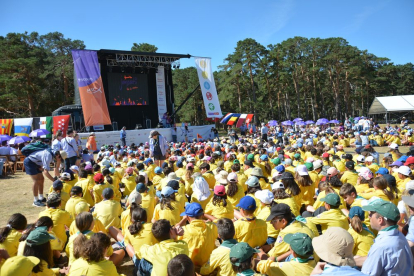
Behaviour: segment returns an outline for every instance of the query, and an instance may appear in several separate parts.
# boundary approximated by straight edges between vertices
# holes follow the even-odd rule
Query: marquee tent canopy
[[[378,114],[394,112],[401,112],[414,111],[414,95],[405,95],[401,96],[393,96],[379,97],[375,97],[375,98],[369,110],[369,114]]]

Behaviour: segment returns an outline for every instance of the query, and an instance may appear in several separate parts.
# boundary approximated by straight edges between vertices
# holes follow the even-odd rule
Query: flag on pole
[[[41,138],[46,138],[51,139],[52,137],[52,136],[53,116],[48,116],[46,117],[41,117],[33,118],[33,126],[34,130],[37,129],[44,129],[49,131],[51,133],[47,135],[42,135]]]
[[[236,126],[238,128],[242,126],[245,121],[248,114],[241,114],[241,116],[240,116]]]
[[[11,134],[11,130],[13,125],[13,119],[0,119],[0,134],[5,134],[9,135]]]
[[[221,123],[226,123],[230,118],[233,114],[234,113],[230,113],[226,114],[220,122]]]
[[[25,118],[21,119],[14,119],[14,131],[16,136],[25,136],[29,137],[29,135],[32,130],[32,126],[33,118]]]
[[[227,125],[234,125],[239,117],[241,115],[239,114],[233,114],[232,116],[227,123]]]
[[[246,118],[246,122],[247,126],[249,125],[253,118],[254,114],[247,114]]]
[[[197,137],[198,139],[202,139],[203,137],[199,134],[197,132]]]
[[[70,119],[70,115],[63,115],[59,116],[54,116],[53,119],[53,134],[55,135],[58,130],[60,129],[62,132],[64,137],[66,136],[66,132],[68,128]]]

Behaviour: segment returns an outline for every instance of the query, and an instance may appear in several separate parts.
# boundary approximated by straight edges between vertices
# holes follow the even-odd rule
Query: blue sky
[[[190,54],[196,56],[211,57],[213,67],[223,64],[223,59],[233,51],[238,41],[247,38],[252,38],[264,45],[275,44],[293,36],[314,37],[343,37],[351,44],[381,57],[389,57],[396,65],[414,61],[414,0],[350,0],[346,1],[320,0],[226,1],[193,1],[167,1],[161,0],[143,1],[139,0],[131,1],[99,1],[93,0],[51,1],[5,0],[0,3],[0,35],[5,35],[10,32],[36,31],[41,34],[56,31],[63,33],[68,38],[83,40],[88,49],[106,49],[129,50],[133,43],[145,42],[156,45],[161,53]],[[182,59],[181,63],[182,67],[193,66],[194,60]]]

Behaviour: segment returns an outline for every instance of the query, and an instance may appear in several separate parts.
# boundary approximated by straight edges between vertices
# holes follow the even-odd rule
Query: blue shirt
[[[317,275],[332,275],[351,276],[356,276],[367,275],[349,266],[334,266],[327,264],[326,263],[324,271],[320,274]]]
[[[378,276],[383,275],[398,275],[400,276],[413,275],[413,259],[411,251],[407,241],[403,234],[396,229],[388,231],[379,231],[378,235],[375,240],[362,267],[362,272],[369,275],[374,275]]]
[[[126,131],[122,129],[120,132],[120,138],[123,139],[121,138],[126,138]]]
[[[39,151],[35,152],[31,154],[27,157],[31,161],[37,165],[48,171],[50,170],[50,164],[53,160],[52,154],[46,149],[47,150]]]
[[[410,241],[414,243],[414,221],[413,217],[410,217],[409,223],[409,227],[408,232],[406,236],[407,241]]]

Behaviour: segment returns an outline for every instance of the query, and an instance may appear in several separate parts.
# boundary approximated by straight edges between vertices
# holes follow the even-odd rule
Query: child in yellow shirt
[[[355,206],[350,209],[349,213],[350,225],[351,226],[348,231],[354,239],[353,256],[367,256],[370,249],[374,242],[375,235],[373,233],[363,222],[365,219],[365,213],[360,206]]]
[[[19,213],[16,213],[11,216],[7,222],[6,226],[0,229],[0,248],[6,250],[10,257],[13,257],[17,255],[19,244],[19,239],[21,238],[23,230],[27,227],[27,221],[26,217]],[[1,266],[5,260],[1,260],[0,263],[0,268]]]

